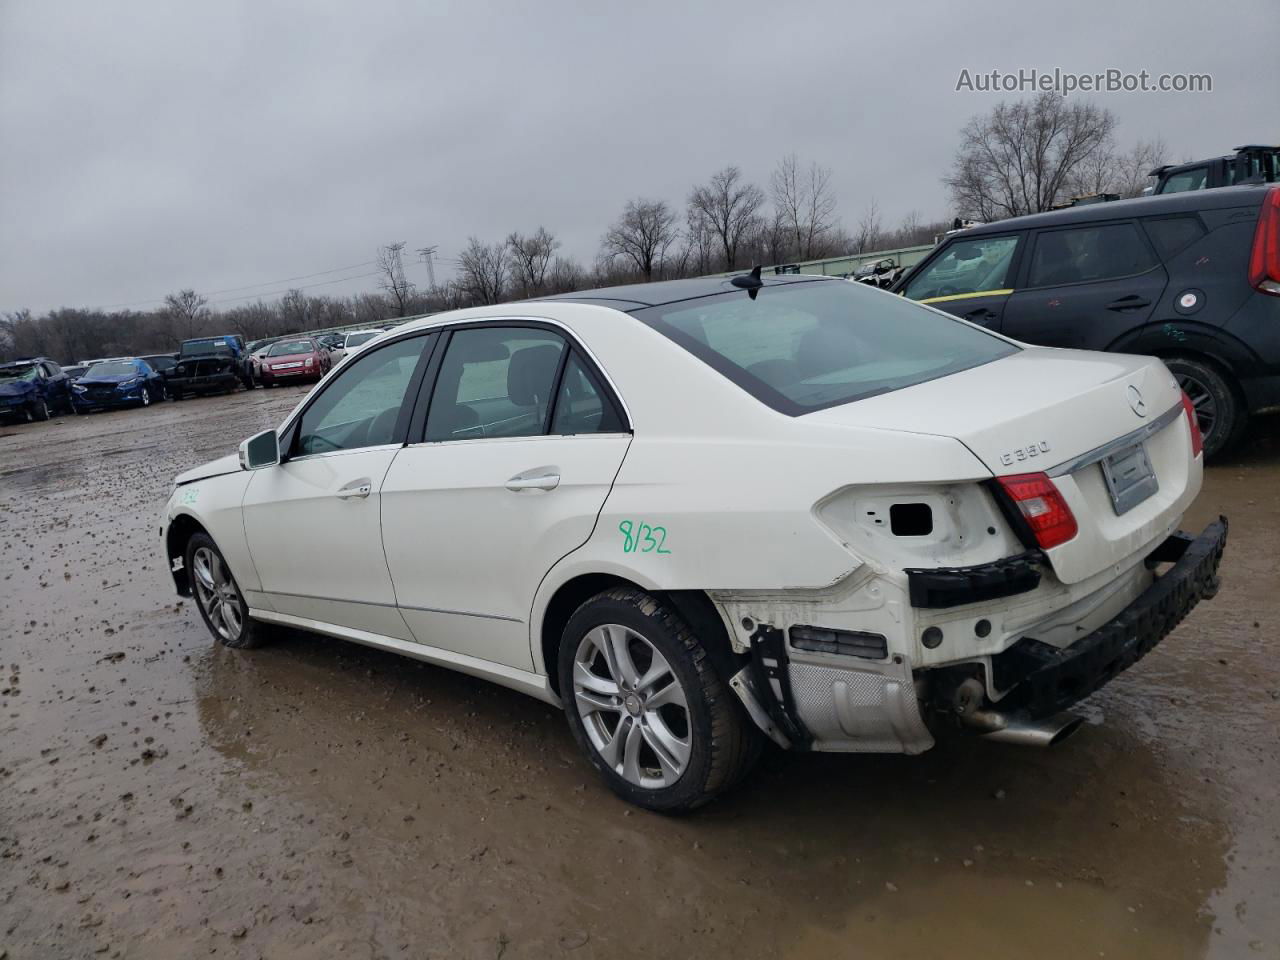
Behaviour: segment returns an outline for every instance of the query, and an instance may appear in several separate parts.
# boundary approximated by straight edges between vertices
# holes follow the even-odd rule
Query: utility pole
[[[436,282],[434,270],[434,254],[438,249],[438,245],[433,245],[427,247],[421,248],[417,251],[422,261],[426,264],[430,288],[434,290],[436,286]]]

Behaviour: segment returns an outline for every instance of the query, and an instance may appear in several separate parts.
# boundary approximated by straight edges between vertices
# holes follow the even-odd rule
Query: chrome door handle
[[[363,478],[352,482],[339,489],[334,495],[340,499],[348,500],[357,499],[366,499],[371,493],[372,487],[371,480],[367,478]]]
[[[549,491],[554,489],[559,485],[561,477],[557,471],[544,469],[540,471],[531,471],[517,475],[509,479],[506,484],[507,489],[516,492],[527,490],[542,490]]]

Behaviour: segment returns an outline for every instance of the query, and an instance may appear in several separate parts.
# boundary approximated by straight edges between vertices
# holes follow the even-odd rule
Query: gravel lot
[[[174,596],[158,540],[158,515],[177,471],[233,450],[240,438],[277,423],[303,392],[288,387],[0,430],[0,957],[528,957],[1096,957],[1280,957],[1279,673],[1275,641],[1280,608],[1280,418],[1262,422],[1237,456],[1211,470],[1187,527],[1226,513],[1232,522],[1221,592],[1140,664],[1083,706],[1092,723],[1062,746],[1044,752],[950,736],[922,758],[770,755],[746,786],[689,819],[666,819],[626,807],[594,779],[559,713],[515,693],[377,651],[302,634],[283,632],[272,646],[244,654],[214,646],[192,604]]]

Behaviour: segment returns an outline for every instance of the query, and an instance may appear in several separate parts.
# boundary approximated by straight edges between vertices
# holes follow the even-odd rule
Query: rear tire
[[[745,776],[761,752],[762,736],[715,669],[704,644],[675,611],[651,595],[633,588],[616,588],[593,597],[577,609],[565,627],[558,655],[558,673],[566,714],[574,738],[612,790],[627,801],[660,813],[685,813],[710,801]]]
[[[1241,439],[1247,424],[1247,413],[1227,377],[1213,364],[1196,358],[1186,357],[1172,357],[1163,361],[1193,403],[1203,438],[1204,452],[1206,461],[1228,450]]]
[[[206,626],[215,639],[224,646],[237,649],[249,649],[259,647],[266,641],[267,627],[250,618],[247,605],[223,556],[212,539],[205,533],[195,533],[188,542],[184,559],[192,593]]]

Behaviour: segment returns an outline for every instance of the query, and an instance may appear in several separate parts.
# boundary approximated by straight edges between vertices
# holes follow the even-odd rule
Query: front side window
[[[388,444],[396,441],[398,424],[406,394],[424,350],[432,339],[429,335],[408,338],[364,354],[343,369],[304,412],[299,423],[296,445],[297,456]]]
[[[1019,351],[1017,346],[947,315],[854,282],[819,280],[761,288],[754,299],[741,291],[637,310],[632,314],[696,356],[756,398],[779,411],[794,416],[896,390],[978,366]]]
[[[911,300],[925,300],[990,291],[1005,290],[1018,240],[1016,236],[976,237],[954,241],[942,255],[934,260],[909,282],[904,294]]]
[[[1072,283],[1104,280],[1141,273],[1156,264],[1152,255],[1134,223],[1118,223],[1047,232],[1037,236],[1027,280],[1028,287],[1055,286]]]
[[[545,434],[555,380],[566,342],[556,333],[534,328],[506,327],[482,327],[455,331],[450,338],[433,390],[426,425],[425,440],[436,441],[500,437],[524,437]]]
[[[1171,174],[1165,182],[1159,193],[1164,194],[1205,189],[1208,172],[1208,166],[1202,166]]]

